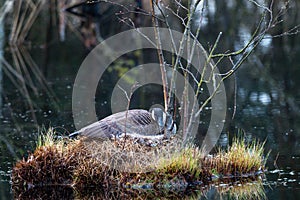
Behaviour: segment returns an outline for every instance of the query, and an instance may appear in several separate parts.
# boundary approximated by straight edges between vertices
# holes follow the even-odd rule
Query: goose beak
[[[173,120],[171,115],[169,114],[167,114],[166,119],[166,125],[165,123],[167,130],[171,130],[173,125]]]
[[[171,131],[172,134],[175,135],[177,131],[177,127],[175,123],[173,123],[174,125],[172,130]]]
[[[177,132],[177,127],[174,121],[173,120],[172,116],[169,114],[167,114],[166,122],[165,126],[166,124],[166,128],[168,132],[169,133],[173,135]]]

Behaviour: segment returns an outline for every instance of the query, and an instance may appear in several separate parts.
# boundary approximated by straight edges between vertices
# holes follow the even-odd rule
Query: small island
[[[173,138],[168,141],[164,141],[154,146],[139,143],[129,138],[124,138],[120,140],[95,141],[79,139],[67,139],[65,138],[55,139],[55,133],[52,129],[39,137],[35,151],[16,163],[12,171],[12,185],[14,191],[24,191],[32,188],[44,186],[61,186],[73,188],[78,191],[89,188],[108,189],[116,188],[120,189],[157,190],[165,190],[182,191],[189,187],[194,187],[198,185],[208,185],[214,182],[227,182],[239,180],[255,180],[264,173],[265,169],[264,144],[256,141],[246,145],[241,138],[237,138],[233,139],[231,146],[224,150],[217,150],[215,154],[205,156],[198,147],[191,145],[182,146],[178,138]]]

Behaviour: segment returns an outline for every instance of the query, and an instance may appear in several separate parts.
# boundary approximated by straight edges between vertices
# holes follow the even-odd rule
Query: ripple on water
[[[299,188],[300,178],[300,172],[293,170],[289,167],[287,167],[288,170],[277,169],[271,170],[267,173],[267,179],[266,184],[270,186],[280,186],[285,187],[290,189],[294,189]]]

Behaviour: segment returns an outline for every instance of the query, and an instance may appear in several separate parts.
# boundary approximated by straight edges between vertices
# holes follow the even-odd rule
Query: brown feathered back
[[[114,138],[126,133],[127,134],[150,136],[159,134],[163,131],[163,127],[159,127],[158,123],[152,118],[151,113],[145,110],[139,109],[135,109],[126,111],[116,113],[105,118],[97,122],[91,124],[70,135],[70,136],[77,135],[83,136],[87,138],[94,139],[99,139]]]

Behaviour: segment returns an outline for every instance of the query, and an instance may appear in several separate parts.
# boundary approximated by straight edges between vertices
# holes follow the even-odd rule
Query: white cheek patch
[[[166,121],[166,114],[167,113],[163,112],[163,123],[165,127]]]
[[[151,115],[152,119],[156,121],[154,111],[153,109],[151,112]]]

